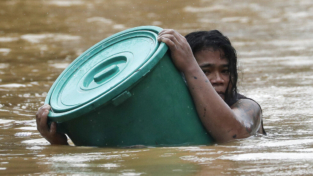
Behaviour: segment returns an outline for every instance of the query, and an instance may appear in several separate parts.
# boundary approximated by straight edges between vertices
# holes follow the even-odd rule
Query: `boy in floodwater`
[[[170,48],[172,60],[178,70],[184,74],[189,90],[190,91],[200,119],[208,132],[217,143],[226,142],[234,139],[245,138],[258,133],[262,134],[266,134],[263,127],[262,112],[260,105],[253,100],[237,93],[237,60],[236,51],[232,46],[228,38],[217,30],[193,32],[184,37],[176,31],[171,29],[165,29],[159,33],[158,40],[167,44]],[[36,116],[37,128],[41,135],[45,138],[52,144],[68,145],[66,135],[56,132],[56,124],[54,121],[49,128],[47,124],[47,117],[50,107],[49,105],[45,105],[38,109]]]

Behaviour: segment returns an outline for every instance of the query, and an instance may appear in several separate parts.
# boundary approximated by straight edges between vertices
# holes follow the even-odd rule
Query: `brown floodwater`
[[[195,0],[191,1],[169,0],[0,0],[0,7],[0,175],[123,175],[127,176],[142,175],[313,175],[313,57],[313,0],[221,0]],[[61,72],[79,55],[94,44],[111,35],[122,30],[143,25],[155,25],[164,28],[173,28],[185,35],[191,31],[218,29],[230,38],[238,53],[240,74],[239,87],[240,92],[258,101],[263,108],[264,126],[269,135],[265,136],[255,136],[245,139],[237,140],[221,145],[178,147],[144,148],[138,149],[61,146],[52,146],[42,138],[36,129],[35,116],[36,111],[43,103],[51,85]]]

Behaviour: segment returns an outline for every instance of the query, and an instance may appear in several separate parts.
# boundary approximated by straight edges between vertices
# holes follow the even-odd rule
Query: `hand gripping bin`
[[[66,133],[77,146],[97,146],[120,147],[136,145],[160,146],[203,145],[212,144],[212,139],[207,133],[198,117],[190,94],[182,76],[175,67],[172,62],[166,45],[157,41],[158,33],[163,29],[153,26],[143,26],[122,31],[98,43],[86,51],[71,63],[59,76],[51,88],[44,103],[51,105],[52,109],[48,116],[49,120],[57,122],[57,127],[59,131]]]

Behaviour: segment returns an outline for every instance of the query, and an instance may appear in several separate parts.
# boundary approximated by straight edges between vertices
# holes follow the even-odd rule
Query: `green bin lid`
[[[157,41],[157,37],[162,28],[151,26],[143,26],[126,30],[113,35],[103,40],[90,48],[73,61],[61,74],[57,79],[51,88],[46,98],[46,103],[51,105],[51,111],[48,115],[52,121],[63,122],[87,113],[108,102],[129,88],[147,74],[158,62],[164,55],[168,49],[166,45]]]

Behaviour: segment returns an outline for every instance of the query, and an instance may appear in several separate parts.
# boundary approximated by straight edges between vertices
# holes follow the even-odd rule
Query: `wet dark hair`
[[[232,46],[230,40],[220,32],[217,30],[213,30],[209,31],[199,31],[190,33],[185,36],[192,50],[193,54],[194,54],[199,51],[212,48],[214,50],[221,50],[224,52],[224,56],[228,60],[229,66],[229,79],[230,81],[227,87],[227,89],[225,95],[225,101],[227,104],[231,104],[231,102],[235,100],[232,100],[237,97],[237,82],[238,78],[237,67],[237,58],[236,51]]]

